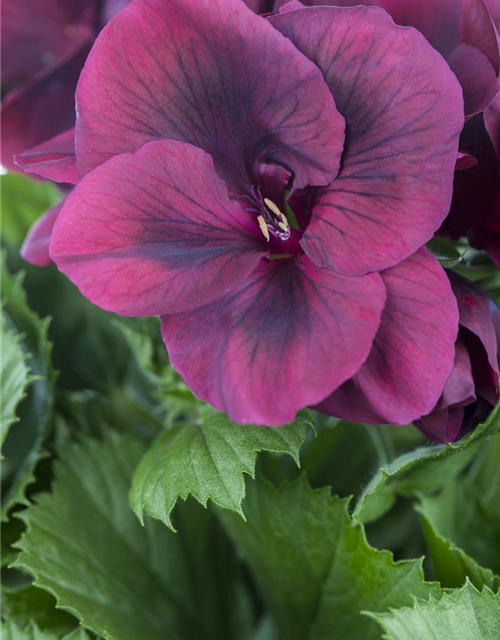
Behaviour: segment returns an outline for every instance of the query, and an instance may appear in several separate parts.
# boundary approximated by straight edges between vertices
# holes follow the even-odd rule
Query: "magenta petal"
[[[346,147],[339,176],[330,186],[320,191],[310,224],[302,240],[304,251],[320,266],[328,266],[339,272],[356,275],[392,266],[413,253],[433,235],[449,211],[459,135],[463,125],[463,102],[459,85],[445,62],[416,31],[396,26],[385,12],[377,8],[349,8],[317,7],[281,14],[268,19],[321,69],[347,124]]]
[[[500,93],[499,91],[489,107],[484,114],[484,123],[498,158],[500,161]]]
[[[248,7],[253,11],[258,14],[263,14],[268,13],[273,11],[274,4],[274,0],[243,0]]]
[[[486,4],[483,0],[463,0],[462,12],[460,22],[460,42],[474,47],[485,55],[490,62],[497,77],[500,71],[500,57],[498,36],[494,22]]]
[[[131,0],[104,0],[102,9],[101,10],[101,22],[104,26],[112,18],[121,10],[130,3]]]
[[[448,58],[448,62],[463,88],[465,113],[469,117],[486,110],[499,90],[498,76],[487,57],[477,49],[467,44],[459,44]]]
[[[436,405],[454,365],[455,353],[455,343],[458,331],[458,310],[447,276],[437,260],[424,248],[405,261],[381,274],[387,289],[388,297],[380,328],[375,339],[373,348],[367,361],[352,380],[348,382],[318,407],[321,411],[341,417],[363,422],[405,424],[431,412]]]
[[[54,230],[50,247],[51,256],[58,266],[94,304],[123,315],[156,315],[181,312],[225,295],[238,283],[244,281],[264,255],[265,247],[246,228],[248,214],[228,198],[226,187],[215,172],[211,157],[197,147],[169,140],[148,143],[135,153],[117,156],[86,176],[67,199]]]
[[[78,76],[89,51],[90,43],[80,49],[75,55],[43,75],[36,76],[28,83],[8,94],[3,102],[1,115],[2,135],[2,164],[10,169],[19,170],[13,161],[13,157],[44,142],[73,127],[75,123],[75,108],[74,97]]]
[[[303,8],[307,5],[303,4],[300,0],[285,0],[285,3],[280,6],[279,9],[279,13],[284,13],[288,11],[292,11]]]
[[[2,22],[2,44],[1,51],[2,85],[15,85],[26,81],[39,72],[63,60],[77,51],[93,32],[92,24],[97,10],[98,0],[2,0],[1,12]]]
[[[74,149],[74,127],[55,137],[15,157],[15,163],[26,172],[61,183],[76,184],[78,180],[76,169],[76,161]]]
[[[455,347],[455,359],[453,368],[444,388],[443,393],[434,411],[439,411],[450,407],[463,406],[467,405],[475,401],[476,397],[471,361],[466,343],[460,334]]]
[[[457,171],[461,171],[469,169],[473,167],[477,166],[478,162],[475,157],[467,153],[459,152],[457,158],[455,169]]]
[[[263,19],[251,12],[241,0],[226,0],[223,4],[207,0],[144,0],[132,3],[118,14],[101,33],[86,63],[77,91],[78,112],[76,144],[79,172],[84,174],[114,155],[133,150],[150,140],[170,138],[190,143],[210,153],[217,169],[232,191],[241,191],[255,183],[257,164],[266,161],[285,166],[294,173],[297,186],[326,184],[337,175],[344,141],[344,123],[319,70]]]
[[[448,408],[434,412],[418,421],[417,425],[420,430],[429,439],[436,442],[450,443],[456,440],[463,426],[465,417],[465,409],[462,407],[457,407],[453,408]]]
[[[378,0],[376,3],[390,13],[391,16],[398,25],[411,26],[419,30],[432,45],[436,49],[444,56],[447,56],[458,43],[460,20],[463,0]]]
[[[53,228],[60,212],[64,204],[64,200],[52,208],[41,216],[31,228],[21,248],[20,252],[23,259],[32,264],[40,267],[47,266],[53,263],[49,253],[49,247]]]
[[[490,368],[489,375],[486,371],[487,382],[485,386],[491,386],[494,395],[487,394],[485,399],[492,399],[494,405],[500,377],[500,358],[499,347],[500,325],[500,311],[493,301],[483,292],[468,280],[451,271],[449,275],[454,294],[457,300],[460,313],[460,324],[474,334],[479,340],[487,355],[487,361],[486,368]]]
[[[291,421],[300,408],[318,402],[357,370],[365,359],[378,326],[386,294],[379,274],[356,278],[342,277],[327,269],[318,269],[305,257],[294,260],[276,260],[262,263],[245,286],[231,296],[194,312],[162,318],[162,330],[171,361],[197,396],[229,414],[236,422],[280,425]]]

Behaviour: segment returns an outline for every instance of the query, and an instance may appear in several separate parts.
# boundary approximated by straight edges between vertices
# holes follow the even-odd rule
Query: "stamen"
[[[278,225],[284,232],[287,232],[289,228],[289,226],[288,225],[283,223],[284,222],[279,222]]]
[[[264,198],[264,202],[269,209],[278,217],[284,216],[280,210],[276,204],[271,200],[267,198]]]
[[[264,216],[258,216],[257,220],[258,220],[260,228],[267,242],[271,241],[270,240],[270,235],[269,230],[263,217]]]

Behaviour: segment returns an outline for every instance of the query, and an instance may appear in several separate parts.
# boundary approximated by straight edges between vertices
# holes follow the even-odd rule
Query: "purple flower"
[[[397,24],[417,28],[446,60],[462,85],[466,119],[473,122],[466,124],[459,148],[468,154],[469,163],[465,164],[460,156],[458,160],[453,206],[440,232],[453,238],[467,236],[474,247],[487,250],[496,264],[500,267],[500,166],[498,160],[500,156],[500,101],[499,84],[500,58],[498,34],[500,30],[500,0],[305,0],[299,1],[275,0],[267,3],[245,0],[254,11],[288,11],[303,7],[330,5],[347,7],[355,5],[378,6],[387,11]],[[465,172],[471,165],[474,170]]]
[[[100,29],[129,0],[3,0],[1,9],[2,23],[2,94],[5,94],[2,107],[2,163],[10,169],[16,169],[13,157],[73,127],[75,120],[74,96],[78,77],[92,45]]]
[[[449,210],[459,134],[464,123],[460,87],[447,65],[418,32],[400,28],[380,8],[319,8],[312,11],[291,11],[266,19],[253,14],[240,0],[136,0],[104,28],[86,63],[77,88],[76,167],[80,181],[68,197],[54,225],[50,247],[51,258],[94,304],[125,315],[162,315],[162,331],[172,364],[198,396],[238,421],[278,425],[291,421],[299,408],[320,403],[363,368],[365,383],[377,385],[384,397],[384,414],[394,422],[412,420],[433,410],[452,371],[459,312],[446,274],[422,245],[432,237]],[[398,382],[397,370],[404,371],[404,386]],[[391,374],[379,376],[382,364]]]
[[[456,346],[455,364],[441,397],[433,412],[417,421],[417,426],[431,439],[444,442],[452,442],[460,437],[473,426],[475,420],[484,417],[497,402],[500,377],[500,310],[489,298],[469,281],[450,271],[449,276],[453,290],[458,302],[460,317],[460,328]]]

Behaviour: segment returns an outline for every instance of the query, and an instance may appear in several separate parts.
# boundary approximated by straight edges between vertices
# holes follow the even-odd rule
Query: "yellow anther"
[[[264,198],[264,202],[269,209],[278,217],[284,216],[280,210],[276,204],[271,200],[266,198]]]
[[[288,224],[282,223],[284,222],[279,222],[278,225],[284,232],[287,232],[289,228]]]
[[[267,241],[268,243],[270,239],[270,236],[268,228],[264,219],[263,216],[258,216],[258,220],[260,228],[263,234]]]
[[[288,230],[289,225],[288,221],[286,217],[283,213],[281,213],[281,217],[282,223],[286,225],[286,226]]]

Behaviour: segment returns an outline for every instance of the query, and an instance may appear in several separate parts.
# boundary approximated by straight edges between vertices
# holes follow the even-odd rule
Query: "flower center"
[[[290,240],[291,230],[290,225],[286,216],[272,200],[263,197],[261,191],[260,187],[251,186],[249,189],[249,195],[242,196],[249,202],[249,206],[244,208],[248,211],[257,214],[257,220],[260,230],[268,243],[273,236],[284,242]]]

